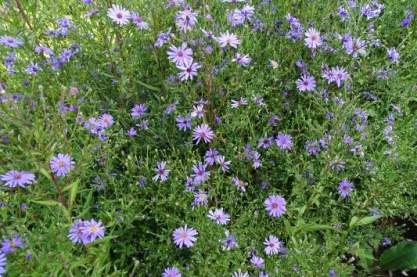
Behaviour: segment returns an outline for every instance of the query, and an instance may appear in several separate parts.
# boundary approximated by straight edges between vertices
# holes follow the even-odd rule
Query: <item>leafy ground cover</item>
[[[5,0],[0,5],[0,189],[0,276],[261,276],[384,276],[388,273],[380,265],[379,259],[383,250],[404,239],[416,239],[416,108],[417,52],[415,12],[416,1],[373,1],[163,0],[108,1],[102,0]]]

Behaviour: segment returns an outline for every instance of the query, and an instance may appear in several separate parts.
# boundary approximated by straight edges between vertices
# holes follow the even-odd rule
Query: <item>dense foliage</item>
[[[0,196],[0,276],[271,276],[365,276],[385,274],[378,264],[381,251],[393,243],[409,237],[409,228],[417,214],[416,172],[417,58],[416,1],[222,0],[66,0],[5,0],[0,6]]]

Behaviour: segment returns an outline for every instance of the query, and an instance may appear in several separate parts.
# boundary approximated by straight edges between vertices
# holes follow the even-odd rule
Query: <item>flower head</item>
[[[282,247],[283,247],[283,243],[275,236],[273,235],[269,235],[269,236],[264,242],[265,248],[264,250],[267,255],[273,255],[279,253]]]
[[[179,74],[178,72],[178,77],[181,81],[185,81],[189,79],[192,80],[197,74],[198,69],[201,68],[201,65],[195,62],[194,63],[192,59],[190,60],[185,60],[183,65],[177,65],[177,68],[182,71]]]
[[[112,19],[113,21],[114,22],[120,25],[124,25],[128,24],[131,16],[131,13],[127,10],[118,5],[113,4],[111,8],[108,9],[107,13],[108,17]]]
[[[70,155],[66,154],[59,153],[57,156],[53,157],[50,161],[50,167],[54,174],[59,177],[64,176],[65,176],[74,168],[74,164],[75,164]]]
[[[161,162],[157,162],[157,166],[155,169],[156,175],[151,179],[154,181],[158,181],[156,180],[160,179],[162,183],[163,182],[167,181],[169,175],[170,169],[169,171],[166,167],[166,161],[159,161]]]
[[[23,45],[23,41],[17,38],[5,35],[4,35],[0,37],[0,44],[1,44],[7,47],[12,48],[17,48]]]
[[[310,48],[312,49],[316,49],[318,47],[322,44],[322,39],[321,41],[320,33],[315,29],[313,28],[309,28],[305,33],[306,38],[305,39],[305,45]]]
[[[17,248],[23,248],[24,246],[24,244],[22,240],[18,234],[16,234],[10,239],[4,239],[0,250],[2,253],[7,254],[16,252]]]
[[[193,132],[193,140],[195,140],[198,145],[202,140],[205,143],[209,143],[214,137],[214,133],[210,127],[206,124],[203,124],[196,126]]]
[[[233,48],[237,48],[237,47],[240,43],[240,41],[238,37],[234,34],[227,31],[225,33],[221,33],[219,37],[216,38],[217,42],[219,43],[220,47],[224,48],[228,46],[232,47]]]
[[[269,215],[273,217],[280,217],[286,210],[286,202],[284,198],[279,195],[272,195],[268,197],[264,202],[265,207]]]
[[[84,244],[87,244],[92,242],[99,238],[103,238],[104,237],[105,229],[101,222],[93,219],[92,219],[88,221],[84,221],[84,223],[82,227],[81,228],[82,236],[82,240]]]
[[[185,225],[184,227],[180,227],[174,230],[173,235],[173,239],[175,244],[180,248],[184,247],[184,246],[188,248],[192,247],[196,240],[197,240],[196,235],[197,237],[198,233],[194,228],[190,228]]]
[[[212,210],[208,213],[208,218],[209,218],[215,222],[220,225],[224,225],[228,223],[230,220],[230,215],[224,212],[222,208],[218,209]]]
[[[169,61],[173,62],[174,63],[178,66],[182,66],[192,64],[193,59],[192,54],[193,56],[193,52],[192,49],[188,47],[186,43],[182,43],[182,45],[178,47],[172,45],[168,50],[167,52]]]
[[[180,277],[182,276],[181,273],[178,268],[174,267],[170,267],[165,269],[162,275],[162,277]]]
[[[316,86],[316,82],[313,76],[304,74],[296,81],[297,89],[301,92],[310,91],[314,91]]]
[[[339,184],[338,189],[339,193],[343,199],[344,198],[345,198],[349,196],[349,195],[353,190],[353,185],[349,180],[345,179],[343,179]]]
[[[27,171],[23,171],[11,170],[1,175],[0,176],[0,180],[5,183],[3,184],[8,187],[13,188],[17,187],[17,186],[25,188],[26,186],[31,184],[35,182],[35,175],[32,173]]]
[[[292,148],[293,144],[292,140],[292,136],[284,133],[279,133],[276,138],[275,141],[278,147],[283,150],[289,150]]]
[[[0,276],[4,276],[3,275],[6,271],[5,266],[6,268],[7,258],[6,260],[6,255],[0,251]]]

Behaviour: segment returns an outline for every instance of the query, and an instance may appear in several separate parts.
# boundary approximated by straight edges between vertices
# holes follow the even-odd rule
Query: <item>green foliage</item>
[[[414,241],[402,241],[386,250],[382,254],[380,260],[380,264],[383,268],[391,270],[401,270],[399,271],[417,269],[417,243]]]

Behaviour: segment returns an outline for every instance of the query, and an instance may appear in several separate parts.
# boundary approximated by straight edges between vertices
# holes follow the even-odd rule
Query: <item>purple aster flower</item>
[[[0,251],[0,276],[4,276],[3,275],[6,271],[6,266],[7,262],[6,255]]]
[[[238,246],[237,241],[235,236],[229,233],[229,231],[225,231],[225,239],[222,240],[222,249],[225,250],[230,250],[236,248]]]
[[[339,193],[343,199],[344,198],[345,198],[349,196],[349,195],[353,190],[353,185],[349,180],[345,179],[343,179],[339,184],[338,189]]]
[[[1,44],[7,47],[12,48],[17,48],[23,45],[23,41],[17,38],[5,35],[4,35],[0,37],[0,44]]]
[[[84,221],[79,219],[72,224],[70,229],[69,231],[68,238],[75,244],[84,242],[83,241],[83,232],[82,228],[84,227]]]
[[[346,21],[350,16],[349,12],[342,6],[339,6],[337,10],[342,22]]]
[[[320,146],[318,141],[314,140],[308,140],[307,142],[306,140],[305,147],[306,151],[310,154],[309,155],[313,156],[317,155],[320,151]]]
[[[0,176],[0,180],[5,183],[3,184],[6,186],[10,188],[20,187],[24,188],[28,185],[33,184],[35,181],[35,175],[32,173],[27,171],[23,171],[11,170],[1,175]]]
[[[105,113],[100,116],[99,121],[100,126],[105,129],[113,125],[114,121],[112,116],[110,114],[106,113]]]
[[[277,115],[272,115],[268,120],[268,125],[272,126],[276,126],[281,120]]]
[[[399,63],[399,60],[400,56],[396,49],[394,48],[391,48],[387,49],[387,55],[389,59],[392,63]]]
[[[194,199],[192,203],[192,205],[193,207],[198,206],[205,206],[208,202],[208,197],[207,193],[201,190],[195,193],[194,194]]]
[[[414,14],[413,11],[409,10],[408,9],[406,17],[401,21],[401,26],[406,28],[407,27],[410,25],[414,18]]]
[[[249,22],[252,18],[255,12],[255,8],[254,7],[247,4],[241,9],[241,13],[244,17],[246,21],[247,19]]]
[[[214,165],[216,162],[216,160],[219,156],[219,152],[215,149],[214,149],[211,148],[206,151],[204,159],[205,159],[205,163],[208,165]]]
[[[286,202],[284,198],[279,195],[270,195],[264,202],[265,207],[269,215],[273,217],[280,217],[286,210]]]
[[[241,25],[245,22],[245,18],[241,11],[242,10],[236,9],[233,10],[228,12],[230,13],[227,14],[227,19],[232,26],[233,27],[235,27]]]
[[[316,87],[316,82],[314,77],[310,75],[303,74],[296,82],[297,88],[300,92],[310,91],[314,91]]]
[[[162,182],[168,181],[167,180],[169,175],[170,169],[169,171],[166,167],[166,161],[159,161],[161,162],[157,162],[157,166],[155,170],[156,174],[152,179],[154,181],[158,181],[158,179]]]
[[[222,172],[226,172],[228,171],[230,167],[231,161],[227,161],[224,156],[221,155],[216,158],[216,163],[219,164],[220,168]]]
[[[264,250],[267,255],[271,255],[278,254],[283,246],[283,244],[277,237],[273,235],[269,235],[269,236],[264,242],[265,248]]]
[[[292,140],[292,136],[284,133],[279,133],[276,138],[275,141],[275,142],[280,149],[285,150],[289,150],[292,148],[293,144]]]
[[[145,104],[135,104],[133,108],[131,110],[131,116],[134,118],[139,118],[143,116],[146,112],[148,108],[147,107]]]
[[[249,274],[247,272],[243,272],[239,270],[239,271],[233,273],[232,276],[233,277],[249,277]]]
[[[143,20],[143,18],[136,13],[135,12],[131,12],[130,14],[130,18],[135,25],[139,30],[144,30],[149,29],[149,24]]]
[[[195,185],[198,185],[206,181],[210,176],[210,172],[208,171],[206,171],[206,164],[199,162],[198,164],[193,166],[193,170],[194,174],[190,176],[192,176],[194,181],[193,181]]]
[[[361,15],[366,17],[368,20],[379,16],[380,14],[384,9],[384,5],[379,3],[377,0],[374,0],[361,7]]]
[[[25,70],[26,72],[27,73],[31,75],[36,75],[41,69],[37,63],[32,63],[27,66]]]
[[[204,106],[203,104],[200,104],[196,106],[193,106],[193,111],[191,113],[191,117],[194,118],[203,118],[205,113]]]
[[[263,258],[255,255],[254,254],[250,260],[251,264],[255,267],[261,269],[263,269],[265,266],[265,262]]]
[[[161,47],[171,39],[171,28],[170,28],[166,31],[168,32],[163,32],[159,33],[155,43],[154,46],[158,48],[160,48]]]
[[[316,49],[318,47],[322,44],[322,40],[320,36],[320,34],[316,29],[312,28],[309,28],[305,33],[306,38],[305,39],[305,45],[310,48],[312,49]]]
[[[118,5],[113,4],[111,8],[108,9],[107,13],[108,17],[112,19],[112,21],[118,24],[119,25],[124,25],[128,24],[130,19],[131,13],[127,10]]]
[[[330,268],[328,272],[329,276],[330,277],[336,277],[336,273],[335,270],[331,268],[331,270]]]
[[[93,219],[84,222],[83,226],[80,227],[82,232],[82,240],[84,244],[88,244],[93,242],[97,239],[102,238],[104,237],[105,229],[101,222],[102,221],[97,221]]]
[[[58,155],[50,159],[50,167],[53,173],[58,177],[65,176],[74,168],[74,164],[75,164],[70,155],[66,154],[59,153]]]
[[[133,128],[130,128],[127,132],[127,134],[129,137],[133,137],[137,135],[137,131],[136,129],[132,127]]]
[[[22,240],[18,234],[16,234],[10,239],[4,239],[2,243],[2,247],[1,247],[0,251],[5,254],[8,254],[16,252],[17,248],[24,248],[24,244]]]
[[[246,98],[242,97],[238,100],[236,100],[232,99],[231,102],[231,107],[233,108],[237,108],[241,106],[246,106],[248,103]]]
[[[208,219],[209,218],[215,222],[220,225],[226,225],[230,220],[230,215],[224,212],[223,209],[224,208],[221,208],[217,209],[209,211],[208,215]]]
[[[202,141],[205,143],[209,143],[214,137],[214,133],[210,127],[206,124],[203,124],[196,126],[193,132],[193,140],[198,144]]]
[[[196,235],[197,237],[198,233],[194,228],[188,228],[186,224],[184,227],[180,227],[174,230],[173,235],[172,234],[173,238],[175,244],[180,248],[184,247],[184,246],[188,248],[192,247],[196,240],[197,240]]]
[[[219,43],[220,47],[224,48],[228,46],[232,47],[233,48],[237,48],[237,47],[240,43],[240,41],[238,37],[234,34],[227,31],[225,33],[221,33],[219,37],[216,38],[216,41]]]
[[[366,42],[362,40],[359,38],[354,38],[349,34],[345,34],[342,38],[343,47],[345,48],[346,53],[350,55],[354,58],[357,58],[359,55],[362,56],[366,55]]]
[[[231,61],[233,61],[240,65],[244,66],[248,66],[251,62],[252,60],[249,55],[242,54],[238,53],[236,53],[235,58]]]
[[[174,63],[178,66],[184,66],[188,64],[191,64],[193,60],[193,52],[191,48],[188,48],[186,43],[182,43],[182,45],[177,48],[176,46],[171,46],[168,50],[167,52],[169,61],[173,62]]]
[[[164,114],[168,115],[172,113],[176,110],[178,103],[179,102],[175,100],[174,102],[170,103],[167,107],[164,112]]]
[[[257,144],[257,148],[267,149],[268,148],[273,144],[273,138],[264,136],[265,137],[263,137],[259,139]]]
[[[162,275],[162,277],[180,277],[182,276],[181,273],[178,268],[174,267],[170,267],[165,269]]]
[[[177,27],[180,31],[185,33],[193,28],[197,22],[197,18],[198,12],[195,12],[189,7],[182,11],[178,11],[175,16],[175,23]]]
[[[194,76],[198,76],[197,72],[200,67],[201,69],[201,65],[195,62],[186,60],[183,65],[177,65],[177,68],[182,71],[179,74],[178,72],[178,77],[181,81],[185,81],[189,79],[192,80],[193,80]]]
[[[180,130],[184,130],[191,129],[191,116],[187,115],[185,116],[177,116],[176,120],[177,126]]]
[[[323,72],[323,76],[328,82],[329,83],[335,82],[339,88],[340,86],[341,88],[342,83],[348,80],[350,77],[346,70],[342,67],[340,67],[336,66],[330,70],[324,70]]]

